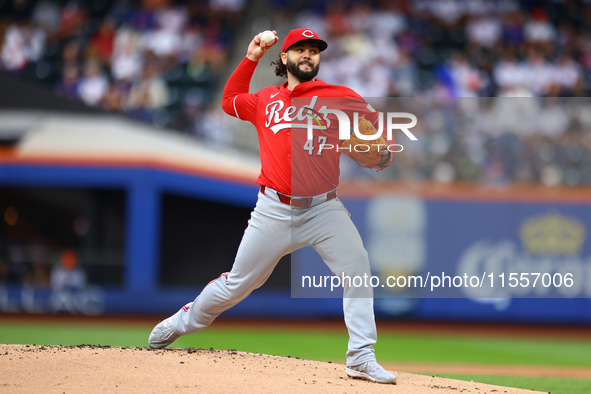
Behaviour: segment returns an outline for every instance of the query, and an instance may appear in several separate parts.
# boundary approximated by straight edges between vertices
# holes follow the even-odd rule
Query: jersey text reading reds
[[[266,113],[267,119],[265,125],[266,127],[271,129],[275,135],[281,130],[291,128],[307,128],[307,124],[292,124],[293,121],[303,121],[309,118],[309,111],[318,112],[316,113],[324,114],[323,109],[326,107],[322,107],[320,111],[314,111],[314,107],[319,97],[316,96],[312,97],[309,105],[298,108],[292,105],[284,109],[286,103],[280,99],[269,103],[266,107]],[[323,118],[327,128],[330,127],[330,121],[325,115]],[[312,126],[315,128],[320,128],[320,126]]]

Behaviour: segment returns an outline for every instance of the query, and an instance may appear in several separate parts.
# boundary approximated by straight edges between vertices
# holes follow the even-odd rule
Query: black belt
[[[306,208],[311,207],[316,198],[316,201],[321,200],[320,202],[328,201],[337,198],[337,193],[335,189],[325,194],[313,197],[293,197],[276,192],[279,201],[294,208]],[[262,194],[265,194],[266,186],[261,186],[260,190]]]

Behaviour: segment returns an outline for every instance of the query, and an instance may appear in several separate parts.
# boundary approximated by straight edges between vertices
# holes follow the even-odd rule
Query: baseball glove
[[[361,167],[382,170],[388,167],[391,161],[391,153],[387,149],[387,144],[382,135],[372,140],[361,140],[356,134],[352,132],[349,140],[344,141],[341,147],[341,151],[347,155],[351,159],[355,160]],[[373,125],[363,115],[359,119],[359,124],[358,129],[361,135],[374,135],[378,132]]]

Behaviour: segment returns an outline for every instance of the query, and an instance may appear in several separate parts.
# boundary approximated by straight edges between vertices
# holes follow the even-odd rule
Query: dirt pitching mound
[[[233,351],[222,351],[211,349],[174,349],[153,350],[146,348],[112,347],[87,345],[71,346],[15,345],[0,345],[0,392],[23,393],[113,392],[140,393],[177,393],[181,392],[220,393],[252,392],[261,393],[295,392],[310,393],[413,393],[457,393],[502,394],[533,393],[533,391],[419,375],[393,371],[398,379],[397,385],[386,385],[348,378],[345,373],[345,365],[339,364]]]

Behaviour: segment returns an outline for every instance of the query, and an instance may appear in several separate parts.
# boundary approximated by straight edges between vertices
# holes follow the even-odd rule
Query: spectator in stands
[[[181,37],[178,53],[178,61],[182,64],[188,63],[193,55],[200,52],[204,42],[204,37],[201,31],[201,26],[196,23],[190,23],[187,27]]]
[[[379,2],[376,9],[372,13],[372,22],[370,28],[371,35],[376,39],[382,38],[388,41],[394,41],[394,39],[408,28],[404,13],[404,2],[393,2],[386,1],[382,2]]]
[[[97,32],[94,33],[91,38],[86,53],[86,57],[93,57],[98,59],[102,65],[106,66],[110,65],[113,52],[115,33],[115,21],[111,19],[104,19],[102,22]]]
[[[154,16],[156,27],[145,32],[142,38],[142,49],[153,53],[160,59],[163,69],[166,70],[176,63],[177,56],[180,50],[182,41],[181,37],[188,20],[188,16],[185,8],[179,7],[165,6],[158,9]]]
[[[156,28],[155,11],[164,1],[159,0],[142,1],[138,8],[131,8],[128,13],[126,20],[124,21],[126,25],[137,31],[150,31]]]
[[[127,102],[127,98],[129,94],[130,87],[130,83],[124,80],[120,80],[112,83],[107,90],[103,99],[102,104],[103,109],[112,112],[125,113],[125,103]]]
[[[210,0],[210,5],[213,10],[224,11],[234,13],[238,13],[244,9],[245,0]]]
[[[507,13],[503,21],[503,46],[508,50],[510,50],[517,54],[523,52],[524,34],[524,17],[522,13],[516,11]]]
[[[192,89],[185,95],[183,103],[183,109],[173,121],[175,124],[177,129],[182,130],[189,135],[192,135],[201,138],[205,136],[200,134],[201,125],[204,114],[204,93],[202,90]]]
[[[51,271],[50,278],[50,285],[52,290],[57,291],[76,290],[83,289],[87,284],[87,277],[86,273],[79,265],[78,257],[77,253],[70,249],[66,249],[61,254],[58,262]]]
[[[495,66],[493,72],[493,77],[498,90],[497,94],[501,95],[501,94],[517,87],[525,87],[526,83],[525,67],[519,64],[515,56],[511,50],[506,50],[502,55],[501,59]]]
[[[460,2],[453,0],[443,0],[439,1],[417,1],[417,8],[426,8],[431,14],[445,25],[449,27],[453,26],[462,19],[463,11]]]
[[[72,38],[65,42],[62,53],[62,64],[66,64],[71,63],[79,64],[83,59],[81,48],[82,44],[79,39]]]
[[[230,136],[227,131],[228,129],[227,125],[228,121],[226,115],[220,107],[216,106],[215,108],[211,108],[196,119],[195,126],[195,133],[198,135],[203,137],[208,143],[222,147],[227,146],[230,142]]]
[[[533,47],[528,50],[527,59],[524,63],[525,86],[534,94],[538,96],[543,96],[550,92],[553,81],[553,70],[551,66],[544,57],[543,52],[539,49]]]
[[[580,65],[575,62],[572,57],[563,52],[559,56],[555,64],[553,80],[556,86],[556,96],[582,96],[584,87],[583,82],[583,77]]]
[[[125,107],[127,113],[134,118],[152,123],[157,110],[162,108],[169,102],[169,90],[160,70],[160,63],[156,60],[148,61],[142,72],[141,77],[134,80],[131,86]]]
[[[556,38],[556,29],[550,22],[546,11],[542,8],[536,8],[532,11],[531,18],[524,24],[524,38],[532,47],[542,51],[545,54],[549,54],[553,47],[552,43]]]
[[[41,28],[49,37],[53,36],[60,26],[60,14],[61,10],[59,4],[53,1],[47,0],[42,0],[35,5],[32,11],[31,18],[34,24]]]
[[[27,66],[38,61],[42,56],[46,38],[46,35],[44,31],[34,26],[30,20],[23,20],[12,24],[7,28],[0,53],[0,68],[8,71],[14,74],[24,71]]]
[[[67,39],[73,37],[83,35],[83,28],[88,19],[88,11],[83,6],[81,2],[74,0],[69,0],[63,7],[60,14],[60,23],[59,28],[51,38],[59,40]]]
[[[452,57],[449,68],[450,75],[453,86],[453,92],[456,97],[477,97],[480,90],[484,88],[485,80],[481,72],[471,64],[465,54],[461,52],[456,52]]]
[[[404,96],[408,97],[412,96],[417,89],[416,83],[417,79],[417,66],[412,60],[407,50],[403,49],[401,51],[398,59],[391,69],[391,89],[388,96]]]
[[[502,27],[499,21],[495,16],[487,15],[479,15],[471,18],[467,24],[466,29],[466,35],[468,38],[468,44],[489,49],[493,49],[497,46],[502,35]]]
[[[131,81],[140,76],[143,65],[143,58],[140,47],[141,34],[133,29],[123,26],[115,32],[114,46],[111,59],[111,73],[114,80],[124,80]]]
[[[58,95],[72,99],[80,99],[79,91],[80,79],[79,70],[77,64],[73,62],[65,63],[62,69],[62,74],[60,79],[57,83],[55,87],[55,91]]]
[[[202,29],[204,40],[203,45],[194,52],[199,52],[199,54],[196,53],[192,60],[196,57],[203,61],[207,69],[218,76],[226,66],[228,57],[228,51],[222,39],[222,24],[218,21],[214,20],[208,22]]]
[[[91,58],[86,61],[84,75],[80,80],[78,91],[81,99],[89,106],[96,106],[100,104],[108,88],[109,84],[108,78],[104,73],[98,60],[94,58]]]

